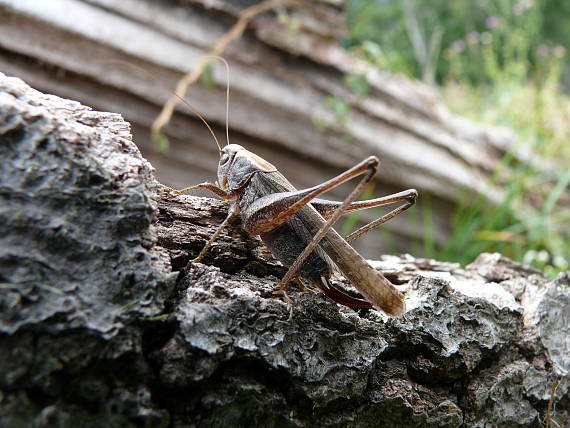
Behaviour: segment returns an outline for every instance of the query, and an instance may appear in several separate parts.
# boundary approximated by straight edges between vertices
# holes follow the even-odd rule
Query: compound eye
[[[230,155],[229,154],[224,152],[221,157],[219,163],[221,165],[225,164],[230,159]]]

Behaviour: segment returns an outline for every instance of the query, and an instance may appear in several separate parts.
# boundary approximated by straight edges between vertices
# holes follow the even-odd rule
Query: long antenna
[[[95,63],[124,65],[132,68],[142,73],[176,97],[189,108],[189,110],[193,113],[204,123],[211,134],[220,152],[222,151],[221,147],[215,134],[210,126],[203,116],[188,102],[184,98],[180,96],[156,76],[152,73],[137,65],[127,62],[127,61],[111,59],[112,60],[96,60]],[[226,107],[226,137],[229,134],[227,121],[229,108],[229,98]],[[228,81],[227,96],[229,97],[229,67],[228,70]],[[217,58],[224,62],[227,63],[223,58]]]
[[[226,69],[226,144],[228,145],[230,144],[229,139],[229,108],[230,86],[230,67],[228,62],[222,57],[215,55],[209,55],[209,57],[216,59],[220,61],[225,65]]]

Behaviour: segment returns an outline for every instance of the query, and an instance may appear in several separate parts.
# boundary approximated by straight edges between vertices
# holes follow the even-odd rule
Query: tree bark
[[[292,289],[293,319],[288,323],[289,305],[271,293],[284,269],[262,248],[260,241],[241,231],[238,219],[226,229],[206,259],[181,275],[180,268],[195,254],[225,216],[225,206],[211,199],[165,194],[129,136],[129,125],[116,114],[96,112],[78,103],[35,91],[18,79],[0,76],[0,329],[0,425],[4,427],[255,426],[456,427],[569,425],[569,356],[570,272],[550,281],[537,271],[496,254],[485,254],[464,269],[458,265],[400,255],[369,262],[382,271],[405,293],[408,310],[401,318],[389,319],[374,310],[358,312],[339,306],[321,294]]]

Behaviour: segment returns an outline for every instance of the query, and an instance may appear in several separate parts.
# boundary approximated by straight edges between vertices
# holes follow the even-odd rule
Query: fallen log
[[[538,271],[495,254],[483,254],[468,267],[405,255],[384,257],[372,263],[405,292],[408,313],[392,320],[373,310],[356,312],[339,306],[321,294],[292,289],[288,292],[294,303],[292,320],[288,323],[289,305],[271,293],[283,270],[258,241],[241,231],[238,220],[226,229],[203,264],[196,264],[184,275],[178,271],[195,254],[225,215],[225,207],[211,199],[166,195],[131,139],[129,125],[117,114],[96,112],[78,103],[35,91],[18,79],[0,76],[0,390],[0,425],[8,427],[51,426],[305,426],[406,427],[515,426],[566,425],[570,422],[569,271],[550,281]]]

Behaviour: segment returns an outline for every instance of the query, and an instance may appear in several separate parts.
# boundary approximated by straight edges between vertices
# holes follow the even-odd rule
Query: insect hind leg
[[[364,173],[365,175],[341,205],[337,209],[334,213],[323,225],[307,246],[301,253],[290,267],[280,283],[278,287],[282,287],[290,281],[293,276],[299,269],[303,263],[311,253],[317,246],[322,239],[329,231],[350,204],[355,201],[362,192],[367,183],[370,182],[376,173],[379,162],[377,158],[372,156],[366,159],[353,168],[353,176]]]
[[[350,234],[345,238],[347,242],[351,242],[357,239],[402,213],[415,204],[419,193],[414,189],[410,189],[394,195],[387,196],[386,199],[390,199],[390,203],[400,201],[404,201],[404,204],[392,210],[383,216],[361,227]]]

